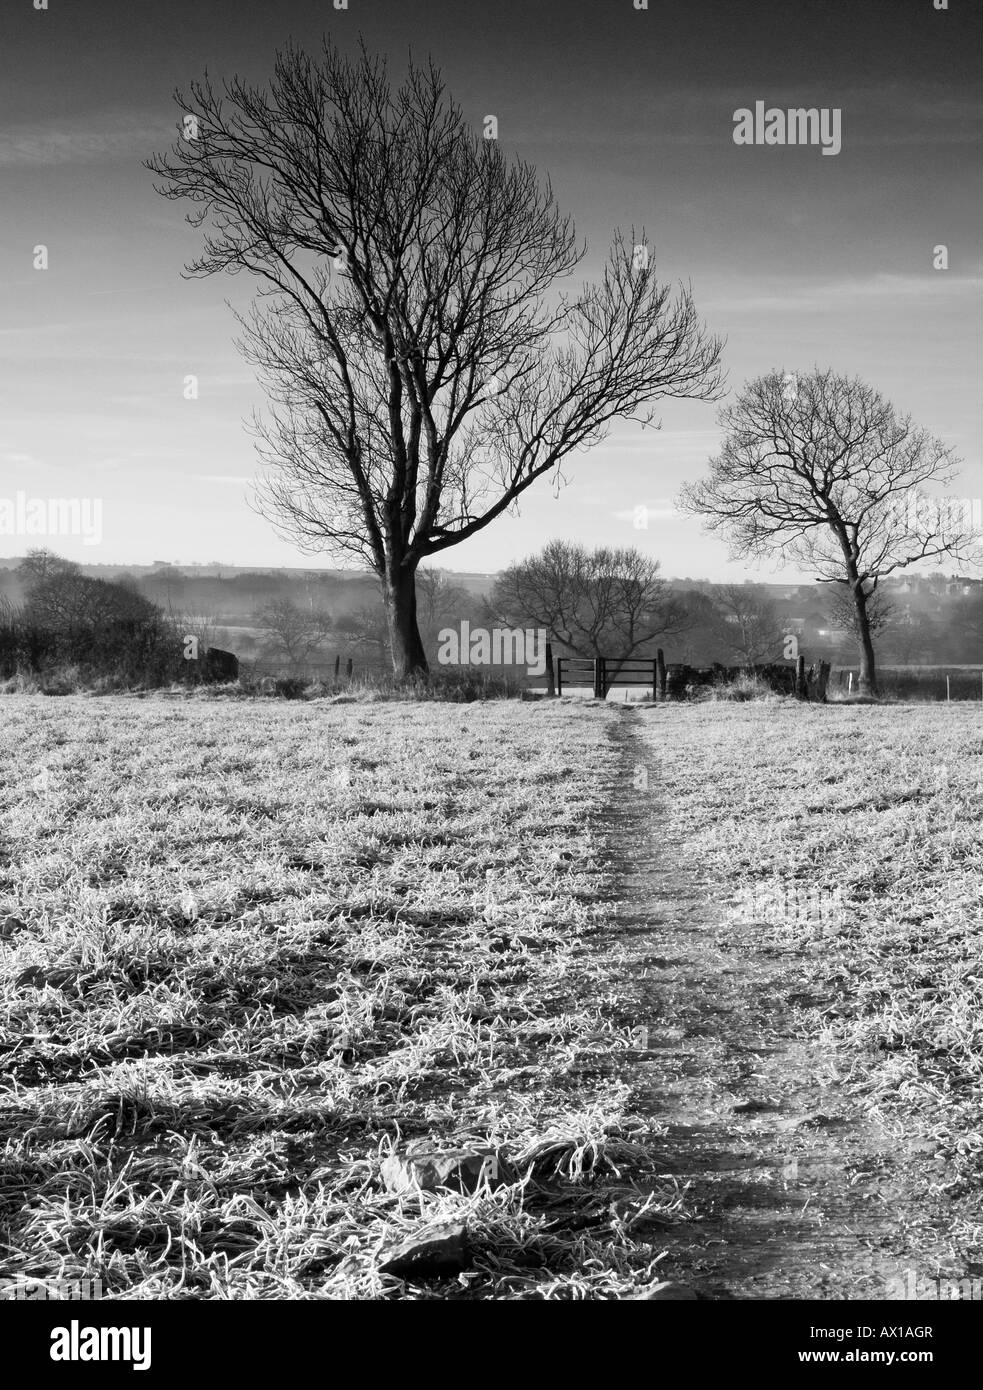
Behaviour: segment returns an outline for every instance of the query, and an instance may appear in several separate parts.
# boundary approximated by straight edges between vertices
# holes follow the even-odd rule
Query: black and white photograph
[[[190,1338],[236,1327],[195,1355],[200,1374],[249,1372],[253,1352],[335,1334],[319,1303],[674,1301],[638,1321],[698,1374],[831,1363],[954,1368],[983,1295],[983,12],[976,0],[2,0],[0,31],[0,1298],[0,1323],[34,1374],[185,1373]]]

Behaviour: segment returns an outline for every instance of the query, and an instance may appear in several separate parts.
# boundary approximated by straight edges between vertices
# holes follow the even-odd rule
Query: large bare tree
[[[507,625],[530,625],[545,629],[552,639],[580,657],[606,656],[622,662],[658,639],[685,630],[689,620],[687,609],[659,576],[659,562],[634,548],[599,547],[591,551],[580,545],[554,540],[540,554],[509,567],[497,580],[489,601],[493,609]]]
[[[943,441],[913,424],[866,383],[819,369],[809,375],[774,372],[746,384],[738,398],[720,413],[726,437],[707,478],[684,489],[679,506],[703,516],[709,529],[727,534],[735,557],[775,555],[812,568],[818,581],[839,586],[853,604],[860,656],[859,689],[864,694],[877,694],[871,611],[882,577],[923,560],[945,556],[967,560],[974,552],[974,532],[954,510],[928,504],[920,489],[952,482],[958,463]]]
[[[305,547],[368,563],[382,583],[397,677],[427,669],[416,617],[415,571],[420,562],[470,538],[508,510],[539,477],[555,475],[570,452],[595,444],[617,416],[650,422],[662,397],[714,398],[719,392],[721,343],[704,330],[687,287],[674,294],[657,279],[645,242],[616,233],[603,276],[574,295],[559,291],[585,254],[546,181],[469,126],[433,66],[410,66],[403,85],[392,87],[385,63],[364,50],[349,60],[327,40],[316,59],[294,48],[279,54],[267,90],[233,79],[217,91],[207,76],[176,99],[184,115],[175,147],[147,162],[164,197],[192,201],[191,225],[206,227],[204,253],[187,268],[191,276],[247,270],[260,280],[261,292],[243,323],[242,350],[257,367],[272,403],[269,418],[256,424],[268,469],[258,504],[278,528]]]

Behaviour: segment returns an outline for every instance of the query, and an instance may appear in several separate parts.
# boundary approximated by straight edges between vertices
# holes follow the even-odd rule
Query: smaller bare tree
[[[720,413],[726,437],[706,479],[683,489],[680,508],[703,516],[709,529],[727,533],[734,556],[777,556],[812,568],[818,581],[839,586],[854,607],[860,657],[859,686],[862,694],[877,694],[870,609],[883,577],[932,557],[972,558],[977,536],[952,509],[924,497],[922,487],[950,483],[956,474],[956,459],[942,440],[919,428],[864,382],[817,370],[808,376],[776,371],[746,384],[737,399]]]
[[[687,610],[659,576],[659,562],[632,548],[614,549],[603,547],[590,551],[580,545],[554,541],[536,556],[510,567],[498,579],[491,597],[492,606],[509,626],[530,625],[547,630],[553,640],[579,656],[607,656],[617,662],[627,659],[658,638],[683,631],[689,620]]]
[[[713,596],[720,620],[716,626],[716,636],[724,645],[728,655],[736,657],[741,663],[750,666],[777,660],[782,653],[785,631],[777,606],[763,585],[745,584],[729,584],[715,589]]]
[[[81,573],[80,567],[77,563],[67,560],[44,548],[31,548],[17,567],[16,572],[17,577],[27,590],[55,576]]]
[[[267,630],[279,655],[286,660],[292,672],[296,672],[309,665],[321,646],[332,625],[330,616],[321,610],[303,608],[287,596],[270,600],[254,615],[257,625]]]

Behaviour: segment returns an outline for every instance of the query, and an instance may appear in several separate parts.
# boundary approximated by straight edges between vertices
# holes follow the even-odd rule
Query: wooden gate
[[[665,697],[666,676],[663,655],[660,649],[656,658],[629,658],[617,659],[600,656],[595,658],[559,657],[556,662],[556,695],[562,695],[564,683],[570,686],[591,686],[595,698],[604,699],[612,688],[618,686],[639,686],[651,689],[654,698]]]

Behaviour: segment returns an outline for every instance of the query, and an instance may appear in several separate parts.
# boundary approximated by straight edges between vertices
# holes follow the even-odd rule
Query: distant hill
[[[314,596],[316,604],[341,614],[377,601],[378,587],[376,577],[368,570],[328,568],[235,566],[220,563],[177,565],[164,560],[145,565],[101,564],[80,564],[79,569],[86,575],[115,582],[125,578],[135,581],[140,590],[156,601],[175,608],[217,607],[227,616],[251,614],[270,599],[290,592],[301,602]],[[448,572],[454,584],[479,597],[487,596],[495,582],[496,573]],[[13,573],[24,557],[0,558],[0,591],[15,601],[20,595]]]

